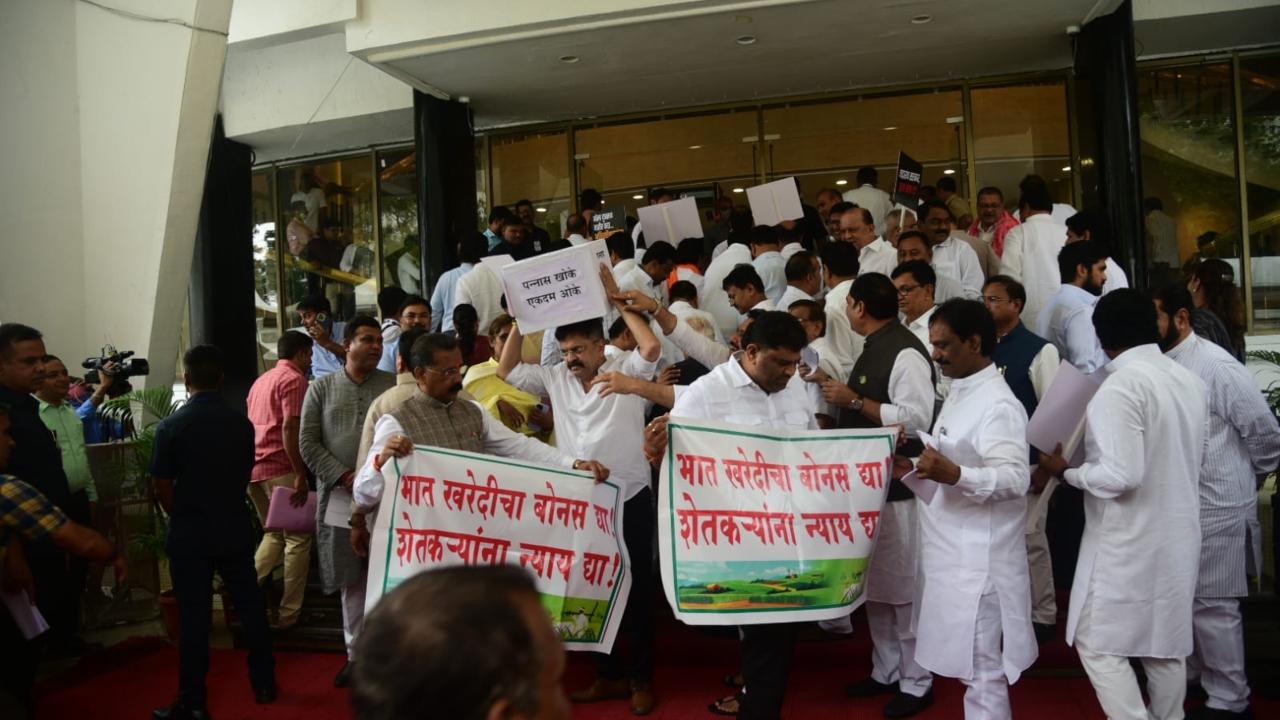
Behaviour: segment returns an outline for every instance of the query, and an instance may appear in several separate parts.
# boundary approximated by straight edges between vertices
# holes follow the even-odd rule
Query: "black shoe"
[[[934,701],[934,696],[931,688],[925,695],[918,697],[899,691],[886,705],[883,711],[884,718],[906,718],[918,714],[931,706]]]
[[[208,710],[204,708],[194,709],[188,707],[180,701],[176,701],[167,708],[157,709],[153,711],[153,720],[210,720],[210,716]]]
[[[878,682],[871,677],[867,677],[861,681],[847,685],[845,689],[845,696],[855,698],[864,697],[870,697],[898,692],[896,684],[886,684]]]
[[[273,685],[265,689],[255,690],[255,703],[261,705],[270,704],[275,702],[278,696],[277,686]]]
[[[1043,644],[1053,639],[1056,629],[1056,624],[1038,623],[1033,623],[1033,628],[1035,637],[1038,644]]]
[[[1188,720],[1253,720],[1253,715],[1251,709],[1247,708],[1243,711],[1235,712],[1222,709],[1212,708],[1206,706],[1202,706],[1190,712],[1187,715]]]
[[[348,660],[339,671],[335,677],[333,683],[335,687],[343,688],[349,686],[351,681],[352,667],[352,663]]]

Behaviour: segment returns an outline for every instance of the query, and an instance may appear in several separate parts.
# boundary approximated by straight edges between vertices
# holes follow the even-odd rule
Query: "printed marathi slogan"
[[[659,537],[664,589],[675,614],[686,624],[703,625],[776,623],[829,619],[848,614],[862,602],[865,575],[889,481],[895,437],[891,429],[773,432],[719,423],[671,419],[659,495]]]
[[[443,566],[513,564],[526,568],[534,577],[543,604],[568,649],[608,652],[613,644],[631,581],[629,562],[622,539],[622,498],[616,485],[596,482],[583,473],[472,453],[418,446],[413,454],[383,467],[387,490],[371,534],[367,609],[371,609],[382,595],[420,571]]]
[[[599,274],[599,261],[593,245],[579,245],[530,258],[504,266],[501,271],[508,311],[519,321],[522,332],[531,333],[548,328],[603,316],[609,311],[609,305]]]

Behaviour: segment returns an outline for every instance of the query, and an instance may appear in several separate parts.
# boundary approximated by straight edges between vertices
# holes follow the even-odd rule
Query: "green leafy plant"
[[[1280,380],[1274,380],[1262,391],[1273,414],[1280,418]],[[1256,350],[1246,352],[1247,358],[1275,366],[1276,371],[1280,373],[1280,352],[1267,350]]]
[[[126,476],[132,483],[145,484],[148,480],[149,470],[155,446],[155,434],[158,423],[181,407],[182,402],[174,399],[171,387],[156,387],[133,391],[106,401],[98,411],[104,417],[133,428],[133,454],[125,469]],[[158,558],[165,558],[165,540],[168,528],[168,518],[153,497],[152,511],[148,519],[150,527],[141,529],[131,540],[131,548],[151,554]],[[135,415],[135,406],[141,409],[141,419]]]

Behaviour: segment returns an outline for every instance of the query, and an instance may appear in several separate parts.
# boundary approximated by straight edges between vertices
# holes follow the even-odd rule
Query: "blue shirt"
[[[396,373],[396,361],[400,337],[398,335],[394,340],[388,341],[384,340],[384,346],[382,356],[378,364],[377,369],[394,374]]]
[[[312,363],[312,378],[317,380],[331,373],[341,370],[345,364],[345,358],[340,358],[316,342],[313,346]],[[337,342],[341,342],[341,338],[345,329],[345,322],[332,323],[330,337]],[[305,327],[291,328],[291,331],[306,332]]]
[[[502,238],[490,229],[486,228],[484,234],[488,240],[488,249],[493,250],[502,242]]]
[[[459,266],[444,273],[439,278],[435,287],[430,301],[432,312],[432,332],[450,332],[454,330],[452,314],[455,306],[455,293],[457,283],[460,277],[475,266],[471,263],[464,263]]]
[[[82,423],[85,443],[90,444],[126,439],[127,435],[123,423],[117,420],[99,416],[96,407],[91,400],[87,399],[75,410]]]

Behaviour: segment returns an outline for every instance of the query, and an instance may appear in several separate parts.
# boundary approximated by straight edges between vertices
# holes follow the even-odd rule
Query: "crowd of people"
[[[178,698],[157,719],[208,718],[205,688],[211,575],[221,574],[245,626],[254,698],[267,704],[276,698],[270,633],[299,625],[312,549],[327,593],[340,593],[347,662],[332,682],[351,687],[358,718],[403,717],[430,706],[442,717],[569,716],[560,678],[565,660],[526,575],[512,568],[455,568],[425,573],[397,588],[365,619],[370,528],[385,491],[381,467],[419,444],[517,458],[586,472],[620,486],[632,582],[616,650],[597,658],[595,680],[566,696],[573,703],[624,701],[641,716],[662,702],[654,677],[656,479],[670,417],[723,421],[768,430],[894,427],[900,440],[864,587],[873,671],[843,688],[851,698],[883,696],[885,717],[907,718],[932,706],[935,675],[962,680],[966,718],[1010,718],[1009,691],[1060,623],[1047,530],[1053,497],[1082,503],[1085,523],[1064,626],[1108,718],[1180,718],[1189,680],[1208,694],[1199,718],[1250,717],[1239,600],[1261,564],[1256,502],[1259,481],[1280,464],[1280,428],[1243,362],[1230,265],[1211,258],[1189,269],[1189,277],[1146,294],[1130,289],[1104,212],[1056,204],[1041,178],[1025,177],[1012,208],[998,187],[981,188],[972,207],[947,175],[913,208],[892,202],[872,168],[863,168],[853,190],[822,189],[800,219],[756,226],[748,210],[720,197],[705,237],[649,242],[640,223],[595,235],[591,225],[601,197],[589,189],[555,241],[532,221],[532,204],[493,208],[485,230],[458,239],[458,266],[440,276],[429,297],[390,287],[377,297],[382,316],[332,322],[334,298],[318,294],[296,304],[301,327],[279,337],[277,362],[250,389],[247,419],[221,398],[222,358],[216,347],[195,346],[183,358],[190,401],[158,430],[151,470],[160,502],[170,513],[169,554],[183,621]],[[101,539],[63,540],[94,496],[63,429],[66,374],[31,327],[0,325],[0,446],[6,562],[22,546],[36,575],[66,549],[99,561],[117,559]],[[518,259],[603,239],[611,266],[600,271],[611,309],[600,317],[526,335],[505,309],[502,281],[482,257],[500,253]],[[734,692],[709,703],[708,712],[753,720],[780,717],[799,624],[743,625],[740,666],[724,658]],[[1081,456],[1027,444],[1027,428],[1063,360],[1101,385],[1088,408]],[[316,532],[267,531],[254,542],[245,494],[263,522],[278,488],[296,506],[316,492]],[[261,587],[282,564],[284,589],[278,607],[266,608]],[[909,471],[938,487],[927,503],[900,480]],[[332,507],[351,507],[346,528],[324,521]],[[18,702],[31,701],[27,676],[8,688]],[[3,626],[5,649],[34,647]],[[821,623],[831,633],[851,633],[848,617]],[[65,610],[49,613],[51,627],[76,626]],[[1147,701],[1129,659],[1145,669]],[[670,202],[674,193],[656,188],[649,202]],[[922,432],[945,440],[925,446]]]

